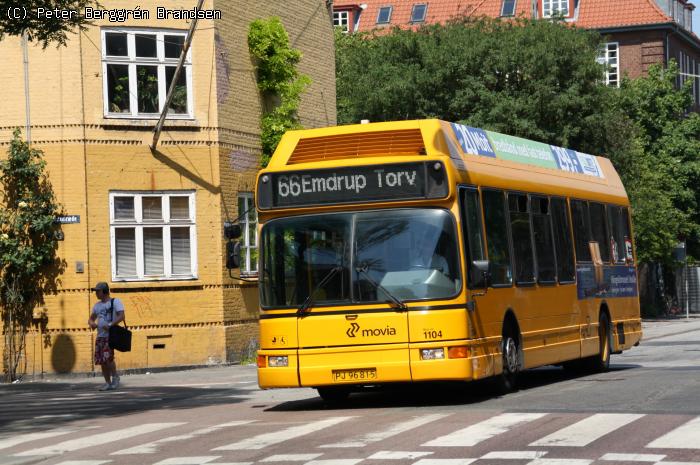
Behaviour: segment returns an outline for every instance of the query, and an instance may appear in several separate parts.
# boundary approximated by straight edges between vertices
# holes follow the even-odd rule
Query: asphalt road
[[[519,391],[502,397],[491,394],[489,383],[406,385],[354,394],[343,406],[328,406],[311,389],[258,390],[254,366],[217,367],[177,372],[123,376],[119,391],[98,393],[99,378],[62,378],[0,386],[0,465],[38,463],[50,465],[153,464],[163,465],[210,464],[263,465],[267,462],[306,465],[462,465],[470,464],[562,465],[653,463],[665,465],[700,463],[700,319],[645,322],[643,344],[612,359],[612,368],[608,373],[575,376],[553,366],[523,373]]]

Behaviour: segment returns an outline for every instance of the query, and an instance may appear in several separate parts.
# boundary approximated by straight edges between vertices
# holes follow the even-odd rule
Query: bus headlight
[[[444,348],[439,348],[437,349],[421,349],[420,352],[422,360],[431,360],[444,359],[445,357]]]
[[[271,367],[287,367],[288,365],[288,357],[286,356],[269,356],[268,359],[268,366]]]

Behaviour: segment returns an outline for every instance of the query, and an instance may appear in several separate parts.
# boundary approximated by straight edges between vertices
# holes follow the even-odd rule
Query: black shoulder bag
[[[127,352],[131,351],[132,332],[128,328],[124,318],[124,327],[117,325],[109,326],[109,347],[112,349],[123,352]],[[111,321],[114,321],[114,297],[111,301],[110,311],[111,315]]]

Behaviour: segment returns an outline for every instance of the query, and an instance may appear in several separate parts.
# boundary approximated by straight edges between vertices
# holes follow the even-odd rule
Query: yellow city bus
[[[641,331],[636,267],[628,198],[618,175],[608,159],[436,119],[354,125],[287,132],[267,167],[257,175],[256,199],[259,221],[260,348],[257,359],[259,384],[261,388],[314,387],[325,401],[339,401],[361,386],[439,380],[474,380],[493,376],[502,391],[513,390],[519,370],[551,364],[576,365],[603,372],[609,367],[610,356],[639,343]]]

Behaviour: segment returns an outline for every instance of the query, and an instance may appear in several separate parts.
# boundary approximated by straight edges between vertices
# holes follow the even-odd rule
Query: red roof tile
[[[461,15],[499,17],[504,0],[335,0],[334,5],[338,7],[347,6],[366,6],[361,14],[358,30],[365,31],[390,26],[411,27],[410,18],[413,5],[423,3],[428,4],[425,23],[440,23]],[[674,22],[673,20],[659,8],[654,0],[579,0],[578,12],[572,20],[579,27],[595,29],[600,28]],[[385,6],[393,6],[390,25],[376,25],[379,9]],[[516,16],[531,17],[531,0],[517,0],[516,5]],[[685,3],[691,2],[680,0]]]
[[[665,14],[656,4],[654,0],[618,0],[614,1],[604,0],[581,0],[576,25],[585,28],[599,28],[674,22],[672,18]]]

